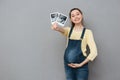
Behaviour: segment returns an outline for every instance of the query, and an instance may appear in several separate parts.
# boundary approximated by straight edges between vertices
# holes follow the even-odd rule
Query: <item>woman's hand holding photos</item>
[[[54,23],[51,28],[54,30],[58,31],[59,29],[57,23]]]
[[[58,32],[64,33],[64,30],[61,26],[60,28],[56,22],[52,25],[51,29],[52,29],[56,31],[60,31]]]

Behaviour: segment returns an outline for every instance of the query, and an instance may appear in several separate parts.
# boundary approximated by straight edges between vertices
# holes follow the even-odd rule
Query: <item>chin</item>
[[[78,22],[74,22],[74,24],[77,24],[82,23],[80,21]]]
[[[81,23],[81,20],[77,21],[74,21],[75,24],[77,24]]]

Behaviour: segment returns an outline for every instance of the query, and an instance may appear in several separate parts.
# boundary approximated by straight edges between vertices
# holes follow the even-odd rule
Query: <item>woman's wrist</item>
[[[88,63],[90,60],[86,58],[83,62],[80,63],[80,66],[82,66]]]

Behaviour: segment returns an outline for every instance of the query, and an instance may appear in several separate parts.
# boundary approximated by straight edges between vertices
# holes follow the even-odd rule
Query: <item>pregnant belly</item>
[[[64,60],[68,63],[77,63],[81,62],[81,58],[82,60],[81,55],[82,54],[80,50],[79,51],[75,49],[70,49],[72,50],[67,50],[65,51]]]

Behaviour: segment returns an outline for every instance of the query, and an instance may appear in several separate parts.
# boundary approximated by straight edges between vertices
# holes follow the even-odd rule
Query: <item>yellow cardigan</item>
[[[91,61],[92,61],[96,58],[97,54],[97,49],[94,39],[92,31],[90,29],[86,29],[84,36],[84,37],[80,46],[81,46],[81,50],[82,50],[84,56],[85,56]],[[70,39],[76,39],[76,40],[80,39],[80,35],[82,34],[82,31],[74,31],[74,29],[73,29]],[[63,29],[66,31],[62,34],[67,37],[67,44],[68,44],[68,37],[70,29],[70,27],[64,27]],[[90,52],[88,56],[87,57],[86,49],[87,43],[90,49]],[[66,45],[66,46],[67,46],[67,45]]]

